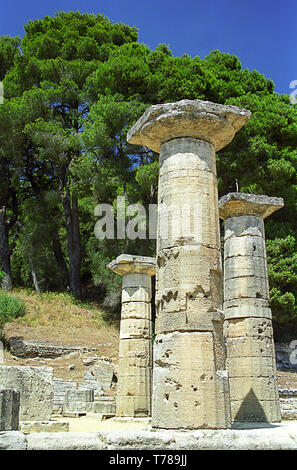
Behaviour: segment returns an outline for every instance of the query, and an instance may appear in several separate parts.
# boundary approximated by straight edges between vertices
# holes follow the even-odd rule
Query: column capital
[[[158,153],[163,143],[176,138],[190,137],[202,140],[210,143],[214,145],[216,152],[225,146],[234,139],[235,134],[242,126],[246,124],[251,117],[252,113],[248,110],[235,106],[229,105],[225,105],[197,99],[198,100],[182,100],[178,102],[154,105],[148,108],[142,116],[129,131],[127,135],[127,139],[129,143],[145,146]]]
[[[117,274],[123,275],[131,273],[146,274],[151,276],[155,275],[156,267],[156,263],[155,258],[142,256],[132,255],[127,254],[123,254],[118,256],[115,260],[113,260],[106,266],[110,269]]]
[[[224,196],[219,199],[219,212],[220,218],[224,220],[234,216],[249,215],[257,216],[264,219],[284,206],[284,202],[283,198],[277,197],[271,197],[264,195],[250,194],[236,192],[230,193]]]

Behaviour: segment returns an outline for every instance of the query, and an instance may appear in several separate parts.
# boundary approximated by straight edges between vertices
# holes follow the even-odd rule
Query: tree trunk
[[[81,278],[80,274],[81,262],[81,247],[79,226],[78,205],[77,197],[74,193],[71,198],[69,189],[66,187],[63,192],[62,196],[62,200],[66,222],[67,239],[68,243],[69,267],[69,278],[70,290],[72,294],[79,298],[81,297]]]
[[[1,271],[5,273],[4,277],[2,278],[1,285],[1,289],[4,291],[8,291],[12,290],[11,268],[10,259],[11,254],[9,244],[9,232],[8,225],[6,219],[6,209],[4,205],[0,209],[0,245],[1,267]]]
[[[36,273],[32,259],[30,255],[28,255],[28,259],[30,264],[32,277],[34,287],[36,292],[39,293],[40,293],[39,283],[38,282]]]
[[[57,230],[56,229],[53,233],[53,242],[52,247],[53,245],[53,250],[56,261],[62,272],[64,277],[64,285],[69,287],[70,286],[69,277],[69,271],[64,256],[62,249],[60,240],[59,235]]]

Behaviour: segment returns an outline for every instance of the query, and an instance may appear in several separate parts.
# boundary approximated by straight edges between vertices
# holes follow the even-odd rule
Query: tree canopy
[[[265,223],[273,315],[275,324],[297,331],[297,270],[296,258],[297,228],[296,216],[297,190],[297,110],[288,97],[274,92],[274,83],[255,70],[243,69],[240,60],[234,55],[214,50],[207,57],[174,56],[167,45],[161,44],[153,50],[137,41],[137,28],[113,22],[103,15],[58,12],[55,16],[28,22],[23,39],[5,36],[0,37],[0,79],[4,84],[5,102],[0,107],[0,251],[3,288],[10,289],[12,285],[34,286],[36,290],[68,289],[79,298],[91,286],[95,286],[100,301],[111,310],[118,306],[119,279],[106,269],[106,264],[122,252],[146,255],[155,255],[155,240],[131,239],[98,240],[94,234],[95,217],[93,208],[100,203],[108,203],[116,207],[117,197],[123,196],[128,204],[142,203],[145,207],[157,201],[158,179],[158,156],[146,148],[129,145],[126,140],[126,133],[149,105],[188,99],[199,99],[245,107],[253,112],[253,117],[228,146],[216,154],[220,196],[236,189],[235,180],[239,181],[240,191],[284,197],[285,207],[271,216]]]

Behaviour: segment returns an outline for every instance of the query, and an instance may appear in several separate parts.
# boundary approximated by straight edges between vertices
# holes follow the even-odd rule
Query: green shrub
[[[16,318],[24,315],[26,310],[25,304],[23,300],[3,292],[4,293],[0,293],[0,328],[4,327],[4,324],[13,320]]]

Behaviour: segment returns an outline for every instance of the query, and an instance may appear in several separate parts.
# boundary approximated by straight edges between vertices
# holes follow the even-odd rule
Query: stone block
[[[265,236],[264,223],[262,218],[258,216],[252,215],[239,215],[235,217],[228,217],[225,221],[224,225],[225,231],[225,240],[231,236],[233,237],[238,236],[252,235],[256,235],[264,237]]]
[[[205,307],[203,304],[203,299],[195,298],[197,299],[191,299],[187,302],[187,306],[186,310],[178,312],[167,312],[163,310],[162,313],[157,316],[155,323],[155,334],[163,334],[168,332],[181,331],[215,331],[215,322],[222,322],[221,316],[218,311],[211,311],[211,305],[209,311],[205,311]]]
[[[249,337],[253,336],[257,338],[265,337],[270,338],[273,336],[272,321],[268,318],[246,317],[248,318],[242,318],[226,319],[224,323],[224,336],[229,338],[244,337]]]
[[[146,356],[140,354],[133,357],[129,355],[129,358],[120,358],[118,364],[118,368],[123,376],[132,376],[137,375],[144,373],[145,369],[149,368],[148,373],[151,373],[152,357]],[[138,370],[143,368],[143,371]]]
[[[120,375],[117,386],[117,396],[145,396],[150,397],[151,393],[152,379],[152,370],[148,368],[141,368],[138,374],[132,375],[126,375],[128,376]]]
[[[90,370],[95,379],[98,381],[103,390],[107,390],[107,391],[111,388],[113,376],[114,374],[114,364],[111,362],[103,360],[99,360],[94,366],[90,368]]]
[[[213,335],[207,332],[195,332],[191,333],[175,333],[164,335],[159,335],[155,341],[154,358],[153,414],[152,426],[156,427],[193,429],[198,428],[225,428],[229,426],[228,380],[226,371],[221,373],[215,370],[215,357]]]
[[[68,390],[66,393],[65,397],[66,403],[73,401],[92,402],[94,401],[94,390],[80,390],[77,389],[73,390]]]
[[[115,414],[116,412],[116,402],[113,400],[100,400],[96,401],[92,402],[94,403],[89,403],[87,407],[87,411],[90,412],[102,414]]]
[[[212,248],[220,249],[220,244],[218,220],[217,195],[217,185],[216,178],[212,173],[199,171],[196,176],[191,169],[191,176],[173,178],[172,172],[160,177],[159,188],[159,198],[158,209],[159,213],[158,238],[158,251],[187,243],[196,245],[199,244]],[[196,198],[199,193],[199,200]]]
[[[20,422],[20,431],[24,433],[32,433],[49,432],[53,433],[54,432],[69,432],[69,422],[57,421],[51,420],[53,421],[24,421]]]
[[[78,354],[82,348],[79,346],[70,346],[58,344],[54,344],[49,342],[36,340],[29,340],[22,337],[10,337],[8,341],[10,352],[15,356],[25,358],[31,358],[35,357],[46,358],[56,358],[71,355]]]
[[[27,450],[27,445],[26,436],[22,433],[18,431],[2,431],[4,432],[0,432],[0,450],[5,450],[22,451]]]
[[[151,290],[150,288],[140,287],[127,287],[122,289],[122,303],[127,302],[150,302],[151,300]]]
[[[267,278],[267,259],[263,256],[237,256],[225,259],[224,264],[224,279],[227,280],[235,278],[250,276],[256,276],[262,278]]]
[[[151,320],[143,319],[139,319],[129,318],[127,319],[121,319],[120,330],[120,339],[137,338],[152,339],[152,324]]]
[[[224,260],[230,257],[239,256],[261,257],[265,257],[266,251],[265,239],[261,236],[245,235],[247,236],[231,237],[227,239],[224,244]]]
[[[241,319],[248,318],[256,318],[260,320],[263,319],[271,320],[272,316],[271,310],[269,307],[269,303],[267,299],[263,299],[249,298],[246,297],[241,299],[240,298],[229,300],[224,301],[224,310],[225,320]]]
[[[274,357],[274,348],[273,339],[265,336],[258,338],[253,336],[251,337],[239,337],[227,338],[226,342],[227,352],[228,358],[241,357]]]
[[[148,397],[146,396],[123,396],[119,395],[117,398],[116,407],[116,417],[145,417],[151,414],[149,406]]]
[[[230,380],[236,377],[268,377],[276,379],[275,368],[275,359],[271,356],[257,357],[233,357],[231,358],[227,357],[226,362],[226,367],[229,373]]]
[[[143,273],[138,273],[130,272],[132,273],[125,274],[123,277],[122,284],[122,288],[134,288],[143,287],[149,289],[151,289],[151,276],[147,274]]]
[[[20,392],[20,420],[24,421],[33,420],[48,420],[52,414],[53,406],[53,369],[49,367],[17,366],[0,366],[0,388],[14,388]]]
[[[224,297],[225,301],[236,299],[249,298],[259,298],[269,300],[269,289],[268,278],[264,277],[247,276],[245,277],[239,277],[235,279],[225,279],[224,284]]]
[[[151,303],[149,302],[136,302],[138,303],[130,302],[123,302],[121,308],[121,321],[127,319],[140,319],[151,320]]]
[[[247,401],[252,399],[260,401],[265,400],[272,401],[274,400],[279,401],[277,381],[275,375],[270,377],[233,377],[230,381],[230,401]]]
[[[157,315],[168,314],[184,311],[187,315],[187,319],[182,320],[187,323],[199,321],[200,316],[202,321],[202,314],[214,311],[222,304],[222,297],[221,288],[222,286],[221,259],[219,251],[200,246],[183,246],[181,247],[163,251],[159,253],[157,260],[158,266],[156,303],[157,309]],[[199,327],[189,325],[189,329],[199,329]],[[206,315],[205,322],[209,316]]]
[[[212,145],[202,140],[186,137],[187,138],[182,138],[171,140],[163,144],[162,148],[162,152],[160,156],[160,178],[164,175],[172,175],[173,177],[188,176],[195,175],[197,172],[206,171],[210,172],[216,175],[216,159],[215,152]]]
[[[127,358],[128,363],[134,362],[136,358],[142,358],[147,361],[152,355],[152,345],[150,341],[145,341],[142,339],[124,339],[120,341],[119,348],[119,358]]]
[[[12,389],[0,389],[0,431],[17,431],[19,427],[19,419],[20,397],[20,392],[16,390]]]

